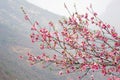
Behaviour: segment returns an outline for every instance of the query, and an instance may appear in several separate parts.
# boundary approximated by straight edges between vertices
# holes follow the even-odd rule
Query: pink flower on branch
[[[38,21],[34,22],[31,29],[32,30],[32,34],[30,36],[32,42],[40,42],[40,46],[39,46],[41,50],[46,51],[47,48],[48,50],[49,48],[50,52],[46,52],[38,56],[34,56],[30,54],[28,55],[28,59],[31,63],[32,61],[32,65],[37,63],[37,62],[41,61],[47,64],[48,63],[52,63],[56,65],[58,67],[56,68],[62,69],[59,71],[59,75],[67,74],[78,71],[83,72],[87,71],[88,69],[94,72],[96,71],[100,71],[104,76],[109,75],[109,76],[113,73],[119,73],[120,71],[120,40],[119,35],[112,26],[99,19],[97,13],[93,11],[92,6],[87,10],[93,15],[89,15],[89,13],[82,15],[78,13],[73,13],[68,19],[60,20],[59,22],[61,26],[62,26],[60,30],[58,30],[54,27],[56,27],[54,23],[50,21],[48,26],[52,26],[48,28],[52,28],[51,32],[50,30],[46,28],[38,27],[39,24]],[[115,77],[109,78],[107,79],[109,80],[119,80],[118,76]],[[91,26],[91,24],[95,27],[99,28],[97,30],[93,30],[88,26]],[[30,20],[26,15],[26,20],[27,20],[31,21]],[[91,76],[91,79],[94,80],[94,78],[95,77]],[[69,11],[66,5],[65,4],[65,8]],[[52,51],[54,51],[54,55],[53,53]],[[84,74],[87,75],[87,74],[88,73]],[[80,79],[82,78],[81,76]]]
[[[29,20],[29,19],[28,15],[26,15],[24,16],[25,20]]]

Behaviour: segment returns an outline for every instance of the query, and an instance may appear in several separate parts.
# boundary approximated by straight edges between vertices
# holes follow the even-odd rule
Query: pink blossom
[[[115,42],[114,46],[115,44],[115,47],[119,47],[120,46],[120,42]]]
[[[111,56],[114,56],[115,55],[114,52],[109,52],[110,57]]]
[[[26,15],[24,16],[25,20],[29,20],[29,19],[28,15]]]
[[[39,22],[38,21],[34,22],[37,24],[35,25],[39,25]]]
[[[113,80],[113,79],[109,77],[107,80]]]
[[[70,72],[69,68],[68,70],[67,68],[66,73],[69,74]]]
[[[43,53],[41,54],[41,58],[43,58],[47,55],[44,53]]]
[[[54,26],[53,22],[50,21],[49,24],[52,28]]]
[[[105,76],[107,73],[106,68],[102,68],[102,74]]]
[[[66,37],[65,40],[67,42],[71,41],[70,40],[70,38]]]
[[[91,65],[91,68],[94,70],[98,70],[99,69],[99,65],[96,63],[95,63]]]
[[[88,65],[84,64],[81,68],[82,71],[85,71],[87,69]]]
[[[63,73],[63,71],[59,71],[59,75],[62,75]]]
[[[88,17],[88,13],[85,14],[85,19],[89,18]]]
[[[95,12],[92,14],[96,17],[98,14]]]
[[[53,57],[53,59],[56,59],[57,55],[54,54]]]
[[[120,74],[120,65],[118,65],[117,68],[117,72],[119,72]]]
[[[42,56],[37,56],[37,60],[38,58],[40,61],[41,57]]]
[[[35,30],[36,32],[37,28],[35,26],[35,24],[34,24],[31,29],[31,30]]]
[[[20,59],[24,58],[22,57],[24,56],[19,56]]]
[[[48,32],[45,28],[41,28],[40,31],[42,33],[47,33]]]
[[[111,29],[111,34],[113,37],[117,37],[118,35],[115,31],[115,29]]]
[[[40,49],[44,50],[42,49],[44,49],[44,45],[40,45]]]
[[[108,27],[104,24],[102,24],[102,28],[105,29]]]

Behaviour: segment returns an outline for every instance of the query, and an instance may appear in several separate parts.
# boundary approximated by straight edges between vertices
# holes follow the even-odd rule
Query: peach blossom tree
[[[75,72],[81,72],[85,74],[83,74],[78,76],[79,80],[82,80],[90,71],[94,72],[98,71],[105,76],[109,76],[107,80],[120,80],[120,36],[116,31],[114,27],[107,23],[106,23],[99,18],[97,14],[93,9],[91,5],[88,9],[89,13],[81,14],[80,14],[77,12],[70,14],[69,18],[59,20],[60,27],[59,30],[51,20],[48,24],[49,26],[49,28],[42,27],[40,26],[38,21],[32,22],[30,18],[23,8],[21,8],[25,16],[25,20],[29,21],[32,26],[31,28],[32,34],[31,32],[30,36],[32,43],[39,42],[40,42],[39,46],[41,50],[45,50],[43,51],[50,50],[55,52],[53,53],[54,52],[49,53],[45,52],[40,54],[40,55],[35,56],[30,53],[26,54],[28,55],[28,61],[29,59],[31,65],[33,65],[42,62],[46,64],[48,64],[50,63],[54,65],[58,68],[59,72],[58,70],[59,75],[67,74]],[[94,76],[91,76],[91,80],[94,80]],[[65,4],[66,11],[67,9],[68,11],[69,12],[70,12],[66,6]],[[43,64],[45,68],[47,67]]]

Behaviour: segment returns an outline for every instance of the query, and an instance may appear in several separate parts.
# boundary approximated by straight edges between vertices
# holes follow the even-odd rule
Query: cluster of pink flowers
[[[104,76],[106,75],[110,75],[110,79],[109,77],[108,80],[120,80],[120,76],[114,76],[120,74],[120,36],[110,24],[105,23],[100,19],[98,17],[97,13],[92,10],[90,5],[90,9],[89,7],[88,10],[91,14],[87,13],[83,15],[80,15],[80,14],[76,12],[67,19],[59,20],[61,27],[58,31],[53,22],[49,22],[49,25],[52,30],[50,32],[49,28],[37,27],[39,26],[39,22],[37,22],[37,21],[32,24],[32,29],[31,27],[32,32],[30,36],[32,42],[40,42],[40,49],[43,50],[47,50],[47,49],[55,51],[56,53],[53,54],[53,53],[50,54],[46,52],[38,56],[34,56],[29,54],[28,60],[33,63],[35,64],[41,61],[45,63],[49,63],[50,62],[54,64],[60,69],[59,74],[60,75],[67,74],[78,71],[86,73],[80,76],[79,75],[80,79],[85,75],[89,74],[89,70],[90,71],[94,72],[99,70]],[[24,18],[30,22],[31,22],[27,15],[26,17]],[[98,29],[92,30],[93,29],[94,29],[94,27]],[[94,80],[93,77],[90,79]],[[111,75],[113,76],[115,77],[111,77]],[[92,29],[91,28],[90,26],[92,26]]]

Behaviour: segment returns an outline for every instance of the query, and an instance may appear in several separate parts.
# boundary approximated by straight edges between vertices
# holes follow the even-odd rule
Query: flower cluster
[[[77,12],[73,13],[68,19],[59,20],[60,26],[61,24],[60,31],[59,29],[58,31],[53,22],[49,21],[49,26],[52,30],[50,32],[49,28],[39,27],[39,22],[37,21],[33,23],[32,24],[32,29],[31,27],[32,32],[30,36],[32,42],[40,42],[40,49],[45,51],[48,49],[56,52],[54,53],[48,54],[46,51],[45,53],[38,55],[40,56],[35,56],[28,54],[28,59],[32,64],[34,63],[35,64],[39,62],[50,63],[56,64],[55,65],[58,69],[59,67],[59,75],[67,74],[78,71],[83,72],[84,74],[79,76],[79,79],[81,79],[91,71],[92,72],[99,71],[105,76],[109,75],[110,77],[109,76],[108,80],[120,80],[120,36],[111,25],[104,22],[99,18],[98,17],[97,13],[93,11],[92,7],[90,5],[90,9],[89,7],[88,10],[90,13],[86,13],[82,15],[81,15]],[[31,22],[27,15],[26,17],[25,15],[25,19]],[[92,75],[91,79],[94,80],[93,77]]]

